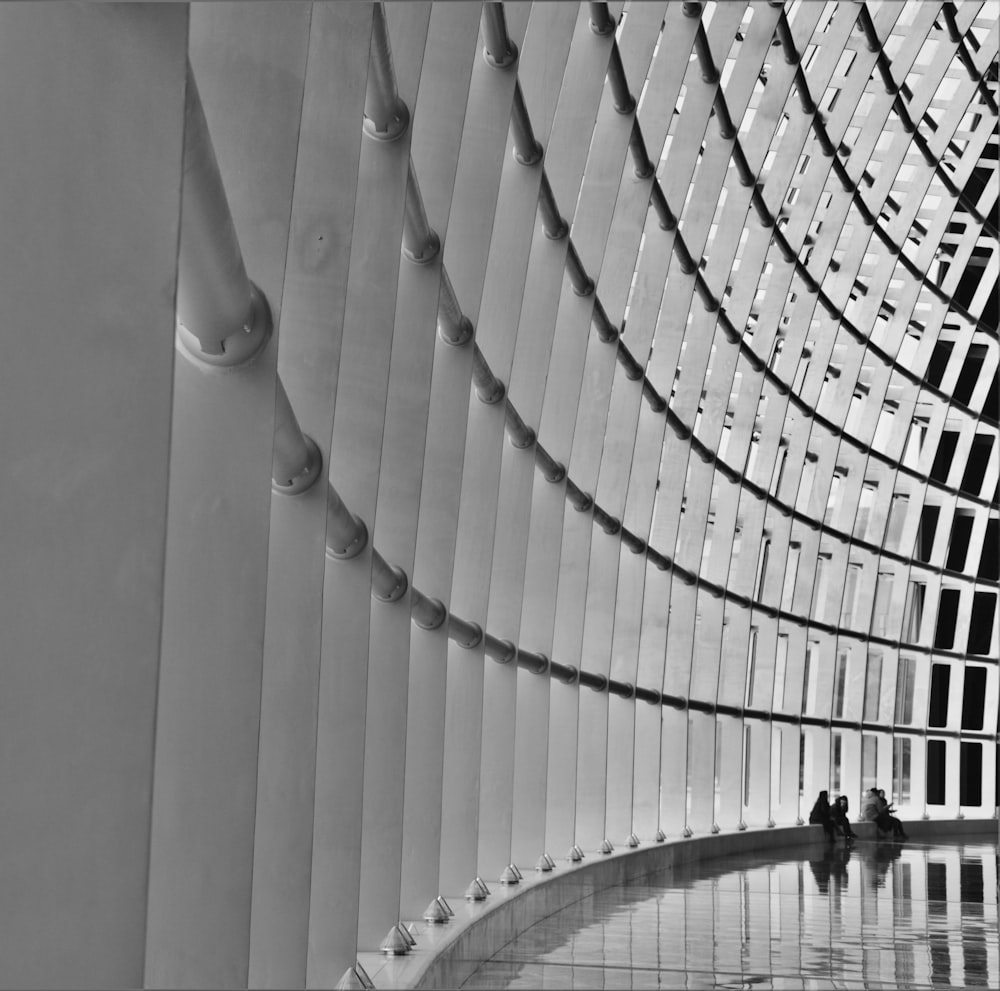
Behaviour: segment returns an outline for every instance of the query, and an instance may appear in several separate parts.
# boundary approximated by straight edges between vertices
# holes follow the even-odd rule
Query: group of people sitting
[[[884,790],[872,787],[863,797],[861,812],[862,816],[865,820],[874,821],[881,832],[891,832],[895,838],[902,839],[908,838],[899,819],[892,814],[895,810],[886,799]]]
[[[838,832],[849,840],[857,836],[851,827],[848,814],[849,804],[847,797],[843,795],[838,796],[832,805],[829,801],[829,792],[824,790],[820,792],[809,818],[809,823],[822,825],[830,842],[836,838]],[[892,833],[893,837],[899,839],[908,839],[899,819],[891,813],[895,811],[886,799],[884,790],[873,787],[862,797],[861,820],[875,822],[880,833]]]

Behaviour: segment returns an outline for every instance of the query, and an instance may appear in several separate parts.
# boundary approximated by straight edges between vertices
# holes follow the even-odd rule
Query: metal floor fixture
[[[359,952],[407,953],[411,922],[446,925],[454,900],[488,898],[529,871],[669,839],[801,823],[820,789],[850,796],[882,786],[905,818],[994,818],[998,804],[998,436],[997,64],[1000,0],[815,2],[282,3],[0,4],[0,286],[6,310],[0,380],[3,522],[0,526],[0,987],[362,987]]]

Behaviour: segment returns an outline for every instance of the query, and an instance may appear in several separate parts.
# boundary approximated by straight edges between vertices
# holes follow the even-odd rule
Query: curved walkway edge
[[[549,915],[610,886],[622,884],[679,865],[738,853],[785,848],[823,840],[822,827],[806,825],[683,838],[602,855],[594,851],[581,864],[561,863],[550,873],[526,872],[518,886],[491,885],[491,896],[484,902],[467,902],[461,897],[449,899],[455,914],[449,924],[435,925],[419,922],[413,930],[417,943],[409,955],[389,958],[378,953],[359,953],[359,960],[376,988],[456,988],[510,940]],[[983,833],[992,822],[1000,837],[1000,824],[994,819],[925,820],[907,821],[906,826],[911,841]],[[854,823],[859,838],[875,838],[875,827],[872,823]]]

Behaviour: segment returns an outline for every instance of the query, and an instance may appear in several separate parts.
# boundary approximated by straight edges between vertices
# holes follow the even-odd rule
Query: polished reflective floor
[[[996,833],[949,843],[867,841],[787,849],[783,860],[769,855],[740,855],[683,867],[598,893],[539,922],[507,945],[468,979],[463,988],[693,988],[860,989],[1000,987],[1000,938],[998,934]]]

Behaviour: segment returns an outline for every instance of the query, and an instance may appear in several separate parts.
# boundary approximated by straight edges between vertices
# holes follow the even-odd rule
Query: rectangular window
[[[990,517],[986,523],[985,539],[983,543],[979,559],[977,575],[979,579],[996,580],[1000,577],[1000,521],[995,517]],[[972,570],[970,561],[969,571]]]
[[[844,717],[847,674],[849,651],[843,650],[838,652],[836,661],[832,718],[840,719]]]
[[[983,667],[967,665],[964,672],[963,701],[961,729],[978,731],[984,729],[984,716],[987,675],[987,669]]]
[[[772,711],[779,711],[783,708],[788,652],[788,635],[779,633],[777,645],[776,662],[774,680],[773,705]]]
[[[752,626],[749,633],[747,670],[745,692],[745,706],[751,706],[754,701],[754,687],[756,673],[755,669],[758,628]]]
[[[792,385],[792,391],[796,394],[801,394],[805,379],[809,366],[809,360],[805,348],[796,369]]]
[[[946,431],[941,435],[929,475],[931,479],[942,484],[948,484],[948,478],[950,474],[954,455],[958,443],[959,435],[957,431]]]
[[[931,670],[931,677],[929,694],[928,727],[944,727],[947,722],[951,669],[949,664],[933,663]]]
[[[873,448],[884,453],[888,452],[890,439],[893,433],[895,422],[895,411],[887,406],[880,411],[872,443]],[[875,326],[875,334],[884,327],[887,322],[883,320],[878,320]],[[857,534],[860,539],[866,539],[863,533]]]
[[[805,735],[800,733],[799,740],[799,774],[798,787],[800,799],[802,799],[804,795],[805,766],[806,752]]]
[[[897,803],[904,803],[910,801],[911,791],[911,762],[912,740],[908,737],[895,737],[893,741],[893,794]]]
[[[881,572],[877,575],[876,582],[875,597],[872,612],[870,627],[872,634],[876,636],[886,636],[886,623],[890,608],[892,592],[895,575],[891,572]]]
[[[723,724],[722,720],[716,720],[715,747],[714,774],[714,808],[719,809],[721,800],[721,755],[723,752]]]
[[[799,561],[800,549],[800,544],[793,542],[789,544],[786,562],[786,567],[780,607],[783,611],[791,611],[793,603],[795,585]]]
[[[927,778],[926,789],[928,805],[943,805],[945,801],[945,768],[946,740],[927,740],[927,766],[926,770]]]
[[[825,613],[827,576],[828,570],[826,566],[828,557],[821,552],[817,559],[816,566],[816,575],[811,606],[811,618],[817,622],[823,622]]]
[[[863,540],[867,539],[868,522],[875,499],[877,485],[865,482],[862,486],[853,533],[856,539]]]
[[[906,604],[904,608],[903,631],[903,642],[915,644],[920,643],[920,636],[926,591],[926,583],[912,580],[908,584]]]
[[[745,471],[745,478],[754,479],[755,468],[758,451],[759,434],[755,431],[751,436]]]
[[[709,518],[706,523],[705,537],[703,542],[701,568],[700,574],[705,575],[708,573],[708,566],[711,559],[711,551],[714,532],[714,518]]]
[[[960,745],[960,766],[959,771],[960,805],[977,807],[982,805],[982,779],[983,745],[978,742],[967,742],[963,741]]]
[[[776,498],[780,498],[780,489],[787,460],[788,452],[786,446],[781,446],[778,453],[776,467],[773,476],[773,486],[772,493]]]
[[[805,651],[802,689],[801,710],[802,714],[810,714],[813,708],[815,695],[813,683],[815,677],[816,669],[814,662],[815,645],[811,642],[806,647]]]
[[[894,719],[895,723],[902,725],[910,725],[913,720],[913,706],[915,671],[916,661],[912,658],[900,658],[897,671],[895,708]]]
[[[907,439],[903,457],[903,464],[918,471],[919,469],[928,430],[928,420],[917,417],[913,417]]]
[[[770,540],[764,538],[761,548],[758,565],[758,570],[753,597],[755,601],[762,601],[765,578],[768,561]]]
[[[954,341],[937,340],[930,357],[925,376],[930,386],[939,387],[944,378],[950,357],[954,348]]]
[[[937,621],[935,632],[934,647],[943,650],[953,649],[954,645],[960,596],[960,591],[956,588],[942,588],[940,594]]]
[[[972,511],[957,510],[953,522],[946,563],[946,567],[950,570],[960,572],[965,567],[975,515]]]
[[[974,495],[980,495],[986,473],[991,463],[994,440],[991,435],[978,435],[974,437],[967,459],[966,465],[961,484],[961,489]]]
[[[842,736],[840,732],[833,732],[831,735],[831,771],[830,775],[832,792],[836,794],[841,792],[842,788],[841,763],[842,757]]]
[[[771,792],[773,804],[780,805],[782,798],[781,788],[782,778],[782,754],[783,750],[782,743],[783,728],[779,727],[772,731],[771,762]]]
[[[862,772],[862,793],[866,792],[873,787],[877,787],[877,764],[878,738],[873,734],[866,733],[862,735],[862,750],[861,754]]]
[[[749,805],[750,791],[750,778],[751,736],[751,730],[750,726],[744,726],[744,733],[743,764],[743,804],[745,808]]]
[[[915,552],[916,560],[926,563],[931,561],[933,547],[935,540],[940,512],[940,506],[926,505],[921,509],[921,516],[918,528]]]
[[[863,712],[863,719],[867,721],[877,721],[879,716],[879,707],[881,688],[882,666],[882,655],[878,653],[869,654],[867,663],[865,693]]]
[[[961,370],[954,388],[954,397],[963,404],[968,406],[980,380],[983,366],[989,354],[989,349],[986,345],[976,344],[971,344],[968,349]],[[978,250],[974,250],[973,256],[983,257]],[[989,258],[989,253],[984,257]]]
[[[848,565],[841,608],[841,626],[848,629],[852,628],[854,621],[855,605],[861,572],[861,565],[851,563]]]
[[[841,486],[841,474],[835,471],[831,481],[824,518],[824,524],[831,525],[833,514],[838,504],[838,498]]]
[[[997,603],[997,593],[982,591],[974,592],[970,621],[970,625],[967,649],[969,654],[985,655],[990,653],[993,637],[993,630],[995,622]]]
[[[806,458],[802,469],[795,507],[799,512],[808,513],[814,483],[816,455],[806,452]]]
[[[884,543],[886,548],[899,553],[905,520],[908,512],[909,496],[897,494],[892,496]]]

